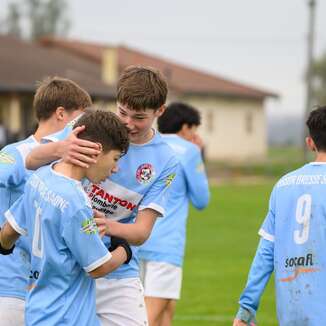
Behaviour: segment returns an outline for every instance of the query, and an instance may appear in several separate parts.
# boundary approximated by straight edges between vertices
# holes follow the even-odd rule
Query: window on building
[[[208,111],[207,114],[207,128],[208,132],[212,133],[214,129],[214,112],[212,111]]]
[[[251,112],[246,112],[245,119],[245,129],[247,134],[252,134],[253,132],[253,113]]]

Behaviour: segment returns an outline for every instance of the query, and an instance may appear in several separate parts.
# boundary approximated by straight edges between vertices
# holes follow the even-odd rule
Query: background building
[[[176,100],[184,101],[195,106],[200,110],[202,117],[202,124],[200,132],[205,142],[207,158],[213,160],[245,160],[249,158],[259,159],[266,155],[267,147],[267,141],[266,120],[264,108],[264,101],[268,96],[277,97],[275,94],[200,71],[123,46],[112,46],[55,38],[44,38],[38,43],[30,43],[2,36],[0,42],[4,49],[0,53],[0,106],[2,119],[11,133],[23,136],[30,130],[35,122],[31,108],[32,97],[35,90],[36,81],[40,80],[49,75],[57,75],[73,79],[83,87],[90,92],[95,102],[99,102],[110,108],[115,107],[115,86],[119,75],[126,66],[142,64],[158,68],[167,78],[169,85],[169,101]]]

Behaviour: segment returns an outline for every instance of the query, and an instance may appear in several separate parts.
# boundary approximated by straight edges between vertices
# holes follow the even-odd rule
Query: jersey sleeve
[[[46,136],[42,138],[41,143],[44,143],[61,141],[67,138],[71,133],[73,129],[73,125],[72,123],[68,123],[65,127],[65,128],[53,134]]]
[[[250,269],[246,286],[240,298],[239,302],[240,306],[247,309],[255,316],[257,310],[259,306],[260,299],[270,278],[272,273],[274,269],[274,243],[263,238],[262,238],[259,243],[256,254]]]
[[[4,188],[17,186],[24,182],[25,174],[25,163],[23,158],[20,152],[13,146],[9,146],[4,148],[0,153],[0,187]]]
[[[86,272],[90,272],[101,266],[106,262],[111,259],[111,255],[107,248],[106,248],[99,235],[97,227],[93,219],[93,213],[90,208],[80,209],[73,217],[67,219],[63,227],[63,237],[69,249],[76,260]]]
[[[187,162],[183,166],[186,179],[189,198],[194,207],[198,209],[204,209],[208,204],[210,195],[208,182],[203,161],[199,149],[195,148],[192,148],[191,154],[189,153]]]
[[[168,199],[169,188],[176,176],[180,167],[179,163],[176,159],[172,157],[168,162],[158,178],[155,181],[140,203],[139,210],[142,210],[148,208],[152,209],[158,212],[162,216],[165,214],[166,206]]]
[[[5,212],[5,218],[6,218],[8,222],[16,232],[24,236],[28,235],[27,224],[27,219],[25,206],[24,195],[21,196],[21,197],[17,199],[13,205]]]
[[[266,217],[258,233],[264,239],[269,241],[274,242],[275,236],[275,187],[271,195],[269,203],[269,209]]]

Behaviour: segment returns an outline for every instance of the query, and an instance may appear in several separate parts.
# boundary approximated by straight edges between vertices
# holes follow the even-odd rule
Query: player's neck
[[[130,139],[131,143],[134,144],[139,145],[143,145],[149,143],[151,141],[155,134],[155,132],[153,128],[151,128],[147,133],[139,137],[132,139]]]
[[[57,172],[67,177],[80,181],[85,177],[86,171],[85,173],[85,168],[79,167],[75,165],[61,161],[60,161],[53,166],[53,169]]]
[[[34,137],[39,143],[43,137],[50,135],[59,131],[58,126],[50,119],[48,120],[39,122],[39,125],[35,133],[34,132]]]
[[[326,162],[326,152],[317,152],[315,160],[315,162]]]

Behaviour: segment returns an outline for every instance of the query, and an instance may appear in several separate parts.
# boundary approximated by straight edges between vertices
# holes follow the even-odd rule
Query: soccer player
[[[311,162],[281,178],[276,184],[271,194],[268,213],[259,232],[261,239],[250,270],[247,284],[240,298],[240,308],[233,325],[240,326],[249,324],[253,319],[259,306],[260,298],[273,271],[275,272],[275,279],[278,321],[280,326],[300,325],[313,326],[326,325],[326,311],[325,307],[326,297],[326,256],[325,252],[326,240],[326,144],[326,106],[313,110],[307,120],[309,135],[306,139],[306,143],[309,149],[315,152],[315,161]]]
[[[196,132],[200,122],[200,115],[196,109],[186,104],[176,102],[169,105],[163,115],[158,118],[158,129],[163,134],[163,138],[175,153],[180,163],[180,171],[171,187],[165,217],[157,221],[149,238],[140,248],[139,255],[141,262],[141,274],[144,287],[145,301],[148,313],[149,325],[154,326],[171,326],[175,308],[176,302],[180,297],[182,278],[182,267],[185,247],[186,227],[190,202],[198,209],[204,209],[209,203],[209,189],[200,147],[196,144],[201,144],[200,139]]]
[[[111,245],[112,253],[109,252],[99,235],[98,229],[93,219],[93,212],[91,204],[82,187],[81,180],[85,178],[96,184],[104,180],[113,173],[117,171],[117,162],[122,154],[127,151],[129,141],[127,129],[113,113],[93,110],[84,114],[75,125],[85,126],[85,130],[79,133],[78,137],[98,143],[102,150],[97,159],[97,163],[92,164],[89,168],[83,168],[61,161],[42,168],[35,172],[27,181],[24,193],[20,199],[5,214],[7,221],[0,233],[0,242],[2,253],[8,254],[12,249],[13,244],[19,235],[27,236],[31,249],[31,289],[27,296],[26,311],[26,324],[30,326],[66,325],[91,326],[101,325],[96,315],[95,298],[95,283],[92,278],[97,278],[107,274],[131,258],[131,249],[125,241],[112,238]]]
[[[104,278],[97,280],[97,313],[100,318],[102,325],[127,326],[144,326],[147,322],[147,315],[144,301],[143,290],[139,277],[139,271],[137,255],[137,246],[141,244],[148,238],[157,217],[165,215],[167,190],[175,177],[178,163],[173,153],[160,134],[152,127],[154,120],[164,112],[167,93],[167,84],[160,72],[152,68],[140,66],[131,66],[124,70],[117,83],[117,115],[126,126],[129,132],[130,146],[128,152],[119,162],[119,171],[100,184],[84,181],[84,188],[92,202],[92,207],[101,212],[96,214],[96,219],[101,228],[105,228],[108,235],[122,237],[132,244],[133,258],[128,265],[124,265]],[[62,140],[69,132],[69,126],[59,135],[54,135],[51,139],[57,138],[57,142],[43,145],[35,149],[30,153],[29,162],[33,168],[57,159],[58,148],[66,149],[65,159],[86,166],[91,162],[92,157],[87,157],[98,153],[97,148],[91,148],[82,144],[72,135],[66,140]],[[110,239],[105,237],[105,243],[109,243]]]
[[[30,175],[31,171],[26,170],[25,165],[25,157],[31,149],[38,145],[40,140],[45,136],[60,130],[70,121],[80,114],[86,107],[90,106],[92,102],[90,96],[85,91],[72,81],[67,79],[56,77],[46,79],[39,84],[34,99],[33,106],[39,123],[36,132],[32,135],[24,140],[7,146],[0,151],[0,226],[4,221],[4,213],[22,194],[27,179]],[[24,325],[24,302],[27,289],[27,283],[30,275],[29,256],[25,241],[22,237],[17,243],[12,255],[6,256],[0,256],[0,315],[1,325],[6,326]]]

